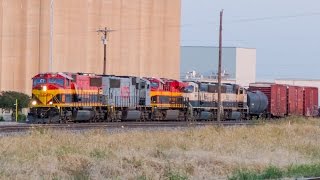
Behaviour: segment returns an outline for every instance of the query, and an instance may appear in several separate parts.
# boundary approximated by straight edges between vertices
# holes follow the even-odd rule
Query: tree
[[[26,94],[18,92],[12,91],[2,91],[0,95],[0,108],[4,109],[11,110],[15,111],[16,105],[15,107],[16,99],[18,100],[18,109],[20,112],[22,108],[27,108],[29,105],[31,98]]]

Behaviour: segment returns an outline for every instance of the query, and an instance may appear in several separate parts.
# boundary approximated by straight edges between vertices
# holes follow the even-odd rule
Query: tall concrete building
[[[252,48],[226,47],[223,47],[222,52],[222,70],[224,73],[226,80],[239,84],[243,86],[247,86],[251,83],[256,82],[256,49]],[[181,46],[181,77],[183,77],[186,73],[191,71],[195,71],[201,74],[207,75],[217,74],[218,70],[219,47],[201,46]]]
[[[13,90],[27,92],[31,92],[31,77],[40,72],[50,71],[55,72],[89,72],[101,74],[103,70],[103,47],[100,36],[96,31],[100,28],[106,27],[116,31],[110,32],[107,47],[107,74],[146,76],[154,76],[172,78],[179,78],[180,70],[180,0],[0,0],[0,90]]]

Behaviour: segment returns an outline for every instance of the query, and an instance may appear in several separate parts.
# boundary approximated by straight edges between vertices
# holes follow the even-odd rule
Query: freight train
[[[150,77],[144,77],[104,75],[98,75],[90,73],[61,73],[42,73],[33,77],[31,108],[28,117],[28,123],[56,123],[79,122],[107,122],[130,121],[189,121],[204,120],[213,121],[217,119],[218,113],[218,84],[207,82],[183,82],[171,79]],[[261,91],[255,89],[247,90],[235,84],[227,84],[223,83],[221,87],[222,110],[220,116],[222,120],[235,120],[250,119],[254,116],[258,117],[265,116],[277,116],[270,109],[270,103],[272,106],[273,100]]]

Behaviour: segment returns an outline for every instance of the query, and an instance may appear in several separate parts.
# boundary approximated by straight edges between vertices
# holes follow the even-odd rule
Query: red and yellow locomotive
[[[64,121],[71,120],[73,115],[72,111],[76,108],[81,111],[85,107],[89,107],[93,108],[106,106],[106,102],[102,94],[102,81],[101,77],[92,74],[70,73],[45,73],[36,75],[32,78],[33,82],[32,93],[32,107],[30,111],[31,116],[35,119],[42,120],[40,121],[34,120],[33,122],[43,123],[58,122]]]
[[[153,108],[153,118],[157,120],[185,120],[187,111],[187,99],[183,97],[183,89],[185,88],[186,84],[182,82],[176,80],[161,78],[147,78],[150,82],[150,89],[151,105]]]

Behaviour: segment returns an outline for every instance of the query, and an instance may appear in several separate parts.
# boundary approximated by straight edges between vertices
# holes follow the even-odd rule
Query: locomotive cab
[[[197,83],[191,82],[186,82],[186,86],[183,91],[184,92],[183,96],[188,99],[192,106],[198,106],[198,97],[199,85]]]
[[[39,74],[32,78],[33,83],[32,92],[32,106],[51,106],[55,104],[59,103],[63,100],[60,94],[60,90],[65,89],[70,87],[70,82],[72,79],[71,77],[65,74],[59,73],[49,73],[45,74]]]

